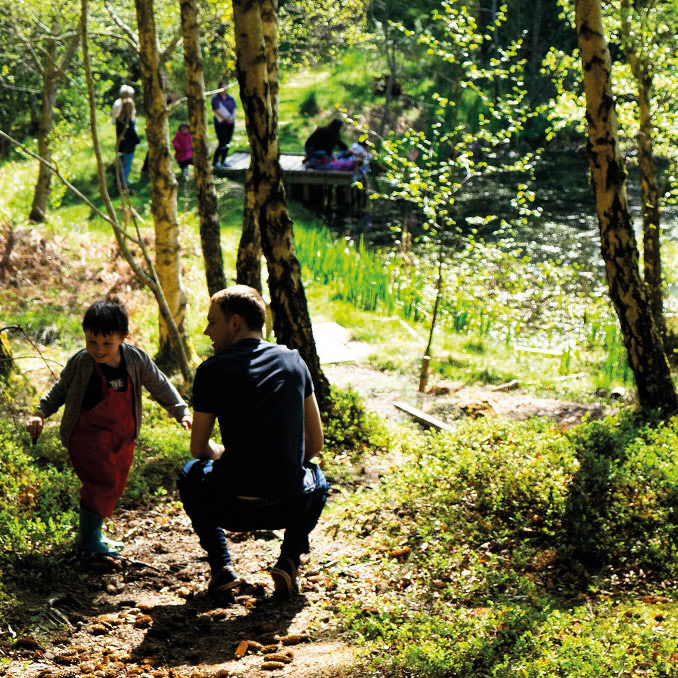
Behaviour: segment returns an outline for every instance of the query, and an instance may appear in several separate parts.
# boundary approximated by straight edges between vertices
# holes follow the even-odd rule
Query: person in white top
[[[119,91],[119,97],[114,103],[111,110],[111,115],[112,123],[115,124],[120,114],[122,107],[123,100],[134,97],[135,91],[131,86],[127,85],[122,85]]]

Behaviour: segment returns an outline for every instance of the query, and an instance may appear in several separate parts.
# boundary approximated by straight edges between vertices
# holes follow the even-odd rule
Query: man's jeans
[[[181,500],[203,549],[207,551],[210,567],[213,573],[232,562],[223,529],[235,532],[286,528],[280,554],[290,557],[298,566],[300,554],[309,552],[309,535],[316,525],[326,502],[329,486],[321,470],[315,466],[316,485],[313,492],[281,500],[269,499],[244,499],[225,493],[210,482],[213,460],[193,459],[185,464],[178,476],[177,483]]]

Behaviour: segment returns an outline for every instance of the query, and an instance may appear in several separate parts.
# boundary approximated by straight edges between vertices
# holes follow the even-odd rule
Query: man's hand
[[[225,450],[224,446],[213,441],[209,439],[208,447],[209,445],[210,457],[212,460],[216,460],[220,459],[223,454]]]
[[[44,424],[44,418],[41,413],[36,413],[27,419],[26,424],[26,429],[31,437],[32,441],[35,443],[40,435],[42,431]]]
[[[224,451],[224,446],[213,442],[210,438],[213,432],[216,419],[215,414],[200,412],[194,412],[192,429],[190,447],[190,453],[193,458],[204,459],[211,459],[215,460],[220,458]]]
[[[188,415],[185,415],[180,422],[180,424],[184,430],[190,430],[192,427],[192,417]]]

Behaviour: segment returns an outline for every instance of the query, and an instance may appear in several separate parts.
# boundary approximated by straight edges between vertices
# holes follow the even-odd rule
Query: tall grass
[[[594,295],[585,300],[574,286],[563,283],[571,275],[576,277],[576,272],[565,270],[562,265],[548,265],[504,260],[506,256],[476,244],[459,253],[452,254],[444,267],[445,284],[440,309],[440,324],[446,332],[494,342],[509,350],[519,342],[546,349],[558,360],[558,373],[564,376],[582,369],[582,365],[594,366],[596,386],[607,388],[617,381],[629,382],[632,378],[620,332],[607,302]],[[410,322],[425,322],[429,319],[435,296],[436,267],[430,252],[408,257],[367,247],[362,239],[338,238],[323,226],[307,227],[297,224],[295,231],[295,248],[307,280],[329,287],[333,299],[347,302],[360,310],[388,316],[396,315]]]

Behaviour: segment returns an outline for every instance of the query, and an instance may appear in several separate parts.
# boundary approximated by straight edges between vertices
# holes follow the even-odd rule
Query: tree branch
[[[38,90],[25,88],[13,86],[8,84],[0,77],[0,87],[14,91],[24,92],[31,94],[40,95],[42,91]]]
[[[33,49],[31,42],[24,36],[21,30],[18,25],[14,22],[12,22],[15,32],[19,39],[24,45],[28,52],[37,70],[42,78],[44,74],[44,69],[41,61],[36,53]]]
[[[102,212],[85,196],[66,179],[56,167],[43,158],[26,147],[18,141],[0,129],[0,136],[8,141],[29,156],[37,160],[45,166],[57,176],[62,183],[99,216],[114,228],[121,232],[123,236],[127,238],[135,244],[141,247],[143,245],[142,241],[136,239],[130,236],[121,229],[116,220],[108,216]]]
[[[159,56],[160,60],[160,63],[164,65],[171,56],[175,49],[178,44],[182,38],[181,27],[179,27],[164,50],[161,51]]]
[[[104,0],[104,5],[114,23],[128,36],[128,40],[132,43],[137,51],[139,50],[139,45],[135,33],[127,24],[123,22],[110,6],[109,0]]]

